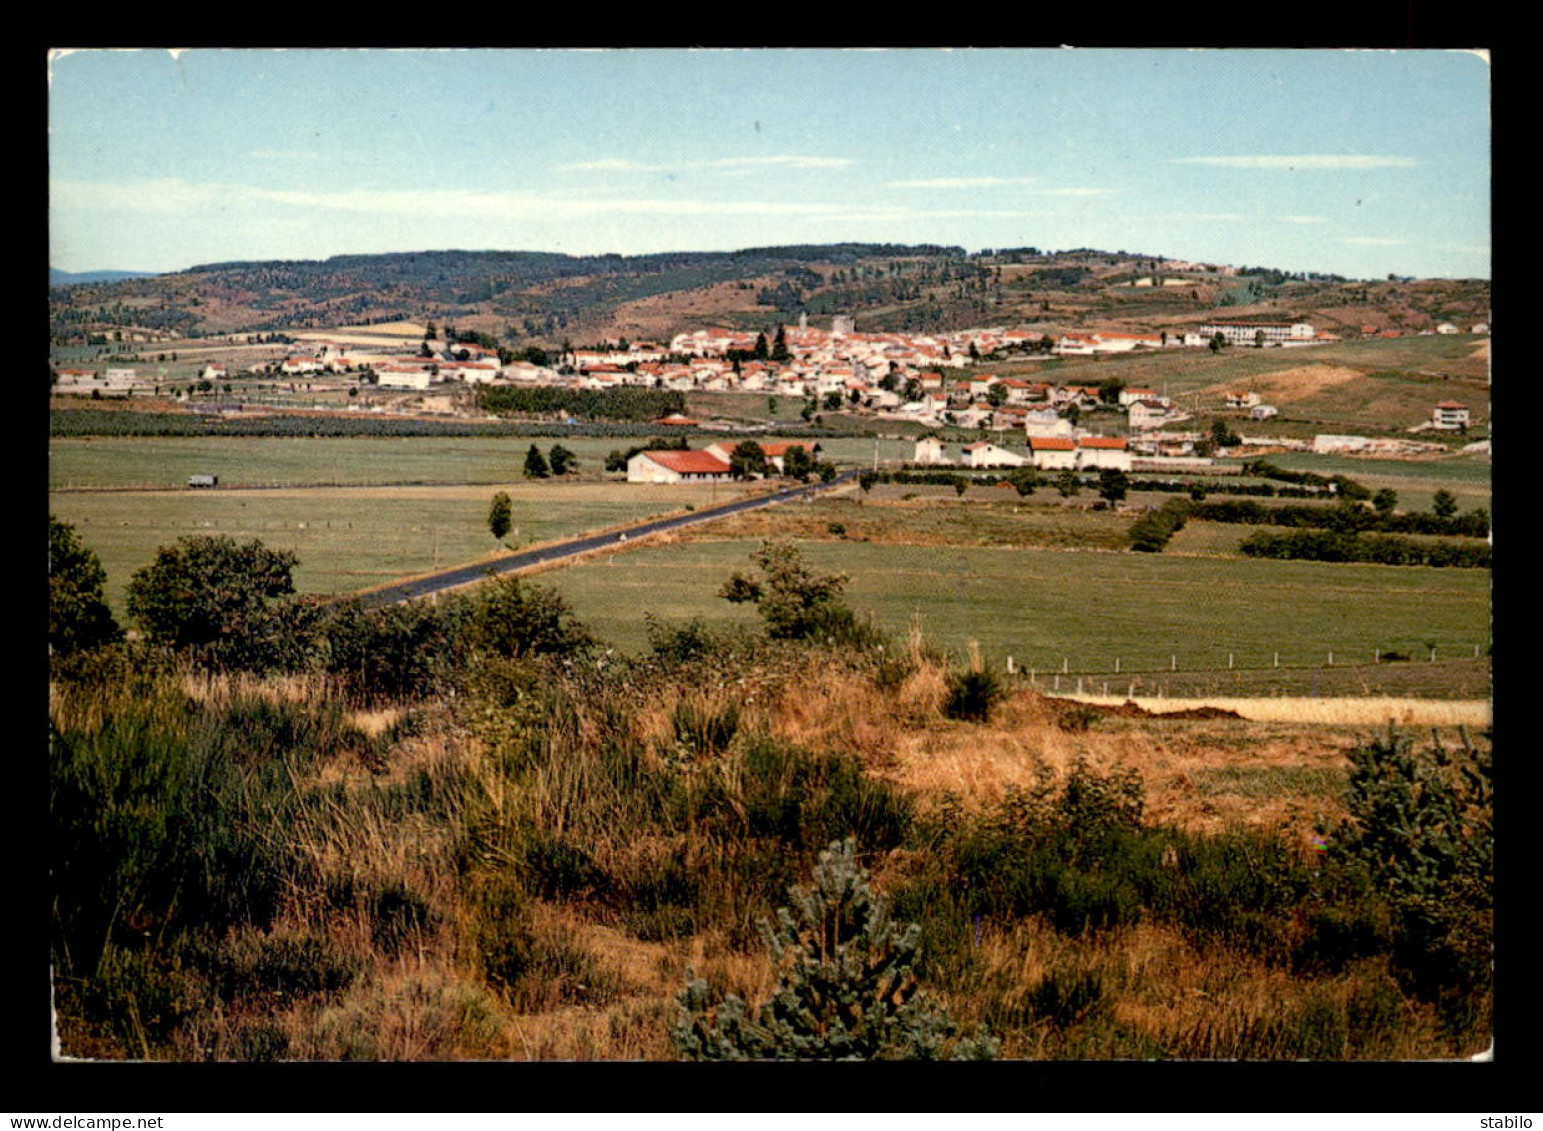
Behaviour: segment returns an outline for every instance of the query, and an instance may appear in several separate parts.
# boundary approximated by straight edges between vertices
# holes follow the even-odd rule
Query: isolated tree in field
[[[269,613],[271,601],[294,592],[292,572],[299,559],[290,551],[270,549],[257,540],[242,544],[227,536],[189,536],[159,550],[154,561],[134,574],[127,588],[127,610],[149,641],[176,647],[240,646],[242,639]]]
[[[1020,497],[1026,497],[1032,494],[1041,481],[1037,473],[1032,467],[1021,467],[1009,474],[1008,479]]]
[[[556,476],[562,476],[574,472],[577,467],[577,458],[573,453],[558,443],[551,448],[549,459],[550,472]]]
[[[1445,518],[1453,516],[1458,509],[1456,497],[1449,491],[1445,489],[1439,489],[1433,496],[1432,511],[1438,517]]]
[[[1382,488],[1373,494],[1372,503],[1373,507],[1380,515],[1391,515],[1397,505],[1397,494],[1392,488]]]
[[[1062,497],[1071,497],[1080,493],[1080,481],[1075,473],[1069,469],[1061,471],[1055,480],[1056,488]]]
[[[917,968],[921,954],[921,927],[895,923],[885,899],[872,888],[868,874],[859,864],[853,839],[830,845],[819,857],[811,887],[790,890],[792,906],[778,909],[776,924],[761,922],[761,931],[779,979],[769,999],[752,1014],[746,1002],[733,994],[713,1008],[707,983],[688,970],[686,989],[678,996],[679,1018],[671,1036],[679,1055],[686,1060],[751,1060],[992,1059],[1000,1043],[983,1030],[962,1038],[954,1021],[921,990]]]
[[[814,635],[837,619],[852,615],[838,599],[849,580],[845,574],[821,575],[810,568],[797,548],[791,544],[767,542],[750,556],[760,571],[760,578],[750,578],[737,571],[721,589],[719,595],[730,602],[754,604],[765,621],[768,635],[780,639],[803,639]]]
[[[488,517],[489,530],[496,541],[502,542],[512,529],[512,501],[507,492],[498,492],[493,498]]]
[[[547,461],[536,445],[532,444],[525,459],[523,473],[525,477],[543,479],[549,477],[550,471]]]
[[[1129,477],[1121,470],[1114,468],[1105,468],[1100,472],[1098,488],[1100,496],[1112,505],[1124,500],[1129,490]]]
[[[764,450],[758,443],[752,440],[745,440],[736,445],[729,459],[731,476],[736,479],[746,479],[765,476],[771,471]]]
[[[82,543],[72,526],[49,516],[49,644],[52,655],[61,657],[115,642],[123,636],[104,597],[106,575],[96,554]]]

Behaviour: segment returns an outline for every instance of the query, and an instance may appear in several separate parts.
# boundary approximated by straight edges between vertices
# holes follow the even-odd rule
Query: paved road
[[[421,597],[481,580],[490,574],[504,574],[602,549],[615,547],[652,534],[715,520],[733,514],[805,498],[847,484],[860,474],[856,469],[838,474],[831,482],[790,488],[769,495],[735,501],[684,515],[650,521],[624,530],[589,536],[532,550],[517,552],[500,559],[445,571],[401,584],[384,587],[359,595],[362,606],[373,608]]]

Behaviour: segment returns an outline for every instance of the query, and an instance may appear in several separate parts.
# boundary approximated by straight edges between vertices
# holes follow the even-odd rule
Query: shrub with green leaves
[[[1420,752],[1407,737],[1391,733],[1353,752],[1347,818],[1327,834],[1330,860],[1365,874],[1374,893],[1390,905],[1394,917],[1393,967],[1406,989],[1428,999],[1480,996],[1489,986],[1493,903],[1493,824],[1492,751],[1468,744],[1454,752],[1439,742]]]
[[[707,984],[692,973],[678,999],[681,1014],[671,1036],[679,1056],[691,1060],[744,1060],[991,1059],[999,1043],[983,1030],[964,1038],[947,1012],[932,1003],[920,988],[915,971],[920,954],[920,927],[892,921],[886,901],[872,889],[867,872],[858,864],[855,840],[835,843],[821,853],[811,887],[791,890],[792,907],[779,908],[776,924],[763,924],[763,936],[779,975],[772,997],[752,1014],[746,1002],[732,993],[713,1009]]]

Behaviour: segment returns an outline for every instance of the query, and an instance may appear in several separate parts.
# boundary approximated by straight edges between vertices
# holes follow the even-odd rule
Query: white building
[[[432,375],[429,369],[417,366],[395,365],[382,365],[376,369],[378,387],[385,388],[424,390],[428,389],[432,380]]]
[[[1111,469],[1129,471],[1132,467],[1132,456],[1126,439],[1122,437],[1085,436],[1077,439],[1077,467],[1082,468]]]
[[[1077,466],[1078,453],[1077,442],[1074,438],[1058,436],[1052,437],[1031,435],[1028,440],[1032,464],[1037,470],[1074,470]]]
[[[1311,342],[1316,340],[1316,332],[1310,324],[1301,323],[1253,322],[1219,322],[1201,325],[1200,333],[1209,341],[1219,334],[1231,345],[1278,345],[1290,343]]]
[[[997,446],[985,441],[968,444],[963,449],[966,459],[967,465],[973,468],[1000,467],[1015,467],[1030,462],[1030,458]]]
[[[627,482],[666,484],[685,482],[726,482],[732,478],[729,463],[708,451],[675,450],[642,451],[629,459],[627,467]]]
[[[1432,426],[1439,429],[1460,429],[1468,426],[1470,422],[1470,412],[1467,406],[1459,402],[1451,401],[1443,401],[1436,406],[1432,414]]]

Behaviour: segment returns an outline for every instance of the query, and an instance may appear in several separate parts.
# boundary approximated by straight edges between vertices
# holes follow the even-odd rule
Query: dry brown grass
[[[1362,378],[1365,374],[1355,369],[1325,364],[1314,364],[1293,369],[1278,371],[1213,385],[1200,389],[1198,393],[1220,395],[1230,392],[1254,391],[1272,403],[1287,404],[1310,398],[1323,392]]]

